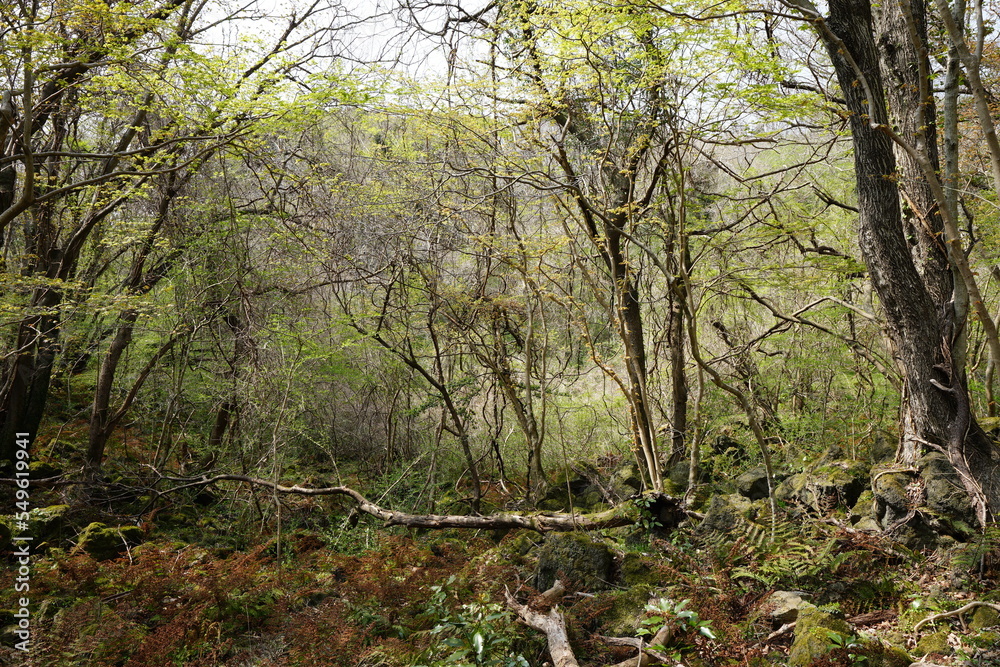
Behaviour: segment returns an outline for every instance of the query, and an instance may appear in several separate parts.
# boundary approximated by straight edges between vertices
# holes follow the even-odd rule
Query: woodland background
[[[693,636],[679,642],[675,659],[715,664],[785,664],[790,633],[770,644],[755,608],[774,589],[867,581],[870,596],[824,599],[823,613],[892,610],[900,632],[913,632],[927,580],[945,577],[933,604],[944,611],[988,589],[998,541],[991,521],[1000,506],[996,395],[1000,152],[992,122],[1000,82],[992,5],[843,2],[570,2],[405,2],[373,11],[325,2],[279,6],[200,1],[25,0],[0,6],[0,460],[13,478],[16,433],[30,433],[39,582],[53,602],[40,612],[39,664],[353,664],[302,652],[336,649],[362,664],[432,664],[440,637],[468,664],[540,664],[547,649],[515,622],[498,584],[520,580],[535,552],[519,534],[428,532],[379,527],[363,512],[402,525],[426,525],[413,517],[519,515],[609,510],[625,517],[615,568],[639,552],[645,567],[687,587],[643,616],[643,606],[665,581],[626,601],[639,615],[630,631],[676,622]],[[689,532],[752,470],[764,481],[742,528],[713,540]],[[847,628],[808,660],[889,661],[886,645],[920,658],[905,638],[848,650],[859,635]],[[110,527],[120,536],[109,555],[84,548],[81,536]],[[938,506],[929,488],[940,468],[960,502]],[[571,622],[606,631],[599,606],[575,609]],[[820,481],[830,466],[846,469],[869,490]],[[975,644],[956,640],[925,653],[976,656]],[[688,523],[664,526],[663,498],[679,502]],[[416,626],[399,620],[388,601],[412,598]],[[349,489],[318,496],[285,494],[289,486]],[[595,665],[612,658],[570,636]],[[876,577],[867,567],[900,568],[897,578]],[[798,473],[814,475],[795,488],[778,486]],[[694,620],[676,602],[694,598]],[[302,620],[321,609],[328,623]]]

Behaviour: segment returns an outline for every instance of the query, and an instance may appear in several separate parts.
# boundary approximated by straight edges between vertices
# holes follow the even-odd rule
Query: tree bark
[[[270,489],[275,493],[313,496],[328,495],[342,495],[353,499],[359,512],[371,515],[383,521],[385,526],[402,526],[433,529],[452,528],[481,529],[526,529],[538,532],[592,530],[634,525],[644,519],[643,511],[649,511],[665,530],[672,530],[686,515],[678,499],[663,495],[654,495],[648,509],[641,511],[637,503],[626,503],[612,509],[593,514],[559,513],[472,515],[416,515],[390,510],[371,502],[358,491],[345,486],[312,488],[295,485],[287,486],[245,475],[221,474],[210,477],[192,478],[163,478],[184,483],[158,494],[162,496],[189,488],[203,487],[225,481],[234,481]]]
[[[874,25],[870,0],[831,0],[828,19],[812,16],[828,49],[848,106],[854,147],[860,247],[874,287],[885,310],[887,332],[904,379],[899,458],[909,464],[929,447],[946,452],[962,479],[980,521],[985,522],[988,512],[1000,512],[1000,489],[995,448],[976,423],[971,411],[965,375],[955,352],[963,323],[956,321],[954,292],[943,293],[951,278],[929,245],[922,273],[918,270],[903,230],[898,177],[880,63],[880,51],[874,39]],[[907,81],[909,96],[894,91],[894,105],[907,105],[905,116],[897,113],[897,119],[908,124],[903,130],[913,132],[916,123],[925,123],[911,138],[927,156],[929,125],[933,125],[933,113],[918,92],[927,88],[913,78],[908,56],[889,51],[904,50],[903,41],[910,38],[897,32],[906,28],[899,16],[891,17],[893,34],[883,39],[887,67]],[[925,172],[912,178],[925,180]],[[916,3],[907,5],[913,12]]]

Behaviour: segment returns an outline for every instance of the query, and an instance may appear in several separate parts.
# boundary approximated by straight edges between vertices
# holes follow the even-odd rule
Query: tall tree
[[[981,312],[981,304],[955,227],[936,223],[937,215],[948,216],[947,203],[938,188],[928,199],[923,187],[935,185],[934,104],[929,92],[924,5],[920,0],[887,3],[882,13],[882,39],[875,40],[875,18],[870,0],[831,0],[826,18],[807,0],[790,2],[813,22],[829,53],[848,109],[854,148],[861,252],[886,314],[886,326],[904,381],[899,460],[910,465],[928,448],[944,451],[960,476],[981,523],[1000,512],[1000,453],[978,424],[972,412],[961,349],[966,321],[962,289],[970,290],[973,305]],[[913,254],[905,234],[899,174],[914,221],[913,232],[923,238]],[[887,99],[883,66],[895,78],[892,95]],[[894,150],[898,145],[910,159],[899,169]],[[900,124],[898,132],[891,128],[893,119]]]

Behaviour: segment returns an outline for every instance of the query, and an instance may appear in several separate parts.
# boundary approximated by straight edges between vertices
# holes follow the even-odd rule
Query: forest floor
[[[232,666],[341,665],[354,667],[463,665],[542,666],[549,660],[545,637],[521,623],[505,597],[537,601],[536,578],[548,544],[560,538],[529,532],[385,529],[369,517],[351,518],[341,500],[289,497],[282,499],[282,532],[264,510],[268,497],[237,487],[176,497],[157,511],[127,520],[125,508],[141,505],[125,484],[117,486],[118,495],[97,500],[63,488],[34,495],[34,507],[52,506],[47,539],[29,558],[29,592],[17,592],[19,560],[9,549],[0,576],[0,625],[4,626],[0,665],[228,665]],[[947,615],[975,601],[1000,603],[1000,531],[988,531],[981,539],[934,550],[913,550],[880,535],[852,529],[824,516],[779,516],[771,521],[720,531],[702,531],[694,519],[668,531],[652,525],[613,529],[577,538],[610,555],[610,567],[595,580],[585,581],[566,565],[568,593],[558,601],[574,652],[582,665],[616,665],[636,656],[638,649],[606,639],[649,637],[664,625],[675,626],[668,643],[658,649],[669,665],[907,665],[918,660],[940,665],[1000,665],[1000,614],[986,605]],[[803,629],[776,617],[775,600],[793,592],[823,619],[808,647]],[[96,557],[79,546],[81,529],[97,521],[119,527],[131,521],[131,532],[120,529],[109,553]],[[26,652],[15,649],[21,597],[30,599],[30,643]]]

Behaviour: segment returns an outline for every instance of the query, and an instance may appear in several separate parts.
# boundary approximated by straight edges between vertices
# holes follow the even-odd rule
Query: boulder
[[[836,507],[849,508],[854,506],[864,489],[869,486],[867,465],[851,460],[838,460],[824,463],[809,470],[793,475],[779,484],[774,494],[779,500],[808,508],[820,514],[827,514]]]
[[[923,635],[917,642],[916,647],[916,653],[926,655],[930,654],[945,655],[949,655],[954,651],[948,642],[948,632],[944,630]]]
[[[834,631],[842,636],[850,636],[852,632],[851,628],[844,620],[836,618],[832,614],[822,611],[810,604],[803,604],[799,610],[794,635],[794,639],[788,655],[788,666],[793,667],[809,667],[829,654],[831,641],[829,633]]]
[[[135,526],[121,526],[111,527],[99,522],[93,522],[82,531],[77,540],[77,550],[83,550],[96,560],[106,560],[118,557],[125,552],[127,547],[135,546],[141,543],[143,536],[142,530]]]
[[[705,513],[705,517],[696,529],[698,533],[728,532],[747,519],[755,518],[757,509],[751,501],[738,494],[714,495]]]
[[[636,464],[631,462],[627,462],[617,469],[612,475],[610,479],[610,486],[613,492],[622,498],[626,498],[642,491],[642,481],[641,474]]]
[[[584,532],[554,533],[549,535],[540,549],[535,577],[535,588],[541,591],[548,590],[557,579],[562,580],[568,587],[572,585],[577,590],[601,590],[610,587],[613,575],[614,554],[610,548],[602,542],[593,539]]]
[[[1000,613],[996,610],[990,607],[981,606],[974,609],[969,627],[973,630],[978,631],[1000,625]]]
[[[940,520],[945,523],[945,527],[958,536],[966,538],[976,535],[976,518],[969,499],[968,493],[963,486],[957,471],[944,454],[933,452],[922,457],[917,463],[924,486],[924,492],[928,509]]]
[[[634,636],[645,616],[644,608],[652,596],[653,588],[649,586],[639,585],[624,590],[606,591],[598,593],[593,600],[602,609],[607,609],[600,614],[600,621],[603,634],[610,636]]]
[[[860,495],[858,500],[850,510],[848,518],[854,524],[866,518],[874,518],[875,512],[875,501],[873,492],[869,489],[865,489]]]
[[[809,603],[804,600],[801,593],[790,591],[774,591],[765,601],[762,608],[769,618],[778,623],[782,624],[796,622],[800,608]]]
[[[891,468],[876,466],[872,471],[872,485],[874,500],[875,516],[884,528],[892,524],[908,514],[910,503],[907,492],[907,487],[912,480],[906,473],[890,472]]]
[[[538,503],[539,509],[550,511],[568,511],[573,508],[585,511],[592,511],[603,509],[603,505],[606,499],[601,489],[593,480],[597,480],[600,472],[589,463],[577,463],[570,466],[569,470],[564,470],[556,474],[548,487],[545,495]]]
[[[739,494],[751,500],[756,500],[767,498],[769,494],[766,469],[762,466],[757,466],[752,468],[740,475],[736,479],[736,489]]]
[[[657,568],[658,561],[653,557],[634,552],[627,552],[622,559],[620,567],[621,580],[624,585],[630,587],[641,585],[656,585],[660,583],[660,573]]]
[[[40,507],[30,510],[28,520],[28,532],[33,538],[36,543],[47,542],[60,539],[68,525],[67,518],[71,508],[67,505],[54,505],[46,507]]]

